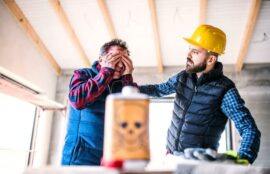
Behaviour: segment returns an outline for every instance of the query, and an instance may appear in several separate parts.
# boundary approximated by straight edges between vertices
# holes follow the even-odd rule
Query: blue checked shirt
[[[257,156],[259,150],[261,134],[256,125],[254,120],[249,111],[245,106],[245,102],[241,97],[237,89],[233,88],[226,93],[222,101],[221,107],[222,111],[227,117],[233,121],[242,139],[240,147],[238,153],[241,159],[247,159],[251,163],[253,163]],[[178,73],[170,78],[167,82],[159,84],[149,85],[145,85],[139,86],[140,92],[145,93],[151,96],[160,97],[174,93],[178,83],[178,80],[182,73]]]
[[[223,112],[227,117],[233,121],[239,133],[242,138],[241,144],[238,153],[240,157],[240,158],[249,160],[249,162],[253,163],[256,157],[259,150],[261,133],[260,132],[257,127],[254,120],[249,111],[245,106],[244,100],[241,97],[237,89],[235,88],[231,88],[225,95],[222,102],[221,107],[221,108]]]

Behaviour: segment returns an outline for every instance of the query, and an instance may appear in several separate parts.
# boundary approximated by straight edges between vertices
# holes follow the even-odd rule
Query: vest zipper
[[[111,94],[113,90],[113,87],[115,83],[120,81],[122,80],[118,80],[113,82],[112,81],[111,88],[109,84],[107,85],[109,90],[110,95]]]
[[[185,118],[186,113],[192,102],[193,96],[194,98],[195,93],[197,93],[197,88],[195,84],[194,88],[194,92],[189,103],[184,112],[183,115]]]
[[[198,86],[194,85],[194,92],[189,103],[183,113],[183,118],[185,121],[186,113],[192,102],[193,96],[194,98],[195,93],[197,93],[197,87]],[[178,151],[181,149],[178,149],[179,144],[180,142],[180,140],[179,138],[177,144],[176,142]],[[181,130],[183,127],[182,125],[182,127]],[[182,130],[181,131],[182,133]],[[180,132],[179,133],[180,135]]]
[[[109,85],[107,85],[109,90],[110,95],[112,93],[111,89]]]

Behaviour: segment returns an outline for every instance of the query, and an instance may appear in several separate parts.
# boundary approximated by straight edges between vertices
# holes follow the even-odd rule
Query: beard
[[[207,65],[206,61],[199,63],[201,64],[195,65],[194,66],[194,62],[189,58],[187,58],[186,68],[186,72],[191,73],[196,73],[204,71],[206,69]]]

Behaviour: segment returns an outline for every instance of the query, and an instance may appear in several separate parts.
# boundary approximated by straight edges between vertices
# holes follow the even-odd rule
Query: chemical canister
[[[126,162],[130,163],[138,161],[143,161],[147,162],[150,158],[149,145],[149,99],[147,95],[139,93],[137,88],[129,86],[123,88],[122,93],[117,93],[109,95],[106,100],[105,121],[105,129],[104,148],[102,164],[104,166],[111,167],[122,168],[125,163]]]

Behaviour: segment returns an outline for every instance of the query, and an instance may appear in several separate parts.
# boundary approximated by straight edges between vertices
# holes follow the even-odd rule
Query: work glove
[[[224,163],[238,164],[245,165],[249,165],[249,161],[245,159],[241,159],[237,153],[237,152],[231,150],[227,151],[224,153],[218,153],[214,150],[209,148],[187,148],[183,151],[185,152],[174,153],[174,155],[179,156],[184,156],[184,158],[189,159],[204,161],[212,161]]]
[[[217,152],[215,150],[208,148],[186,148],[184,151],[184,157],[187,159],[191,159],[205,161],[212,161],[216,160]]]
[[[244,165],[248,165],[250,164],[248,160],[245,159],[241,159],[239,155],[237,154],[238,153],[232,150],[228,150],[230,151],[226,151],[225,153],[221,153],[217,154],[216,160],[219,162],[226,162],[238,164]]]

